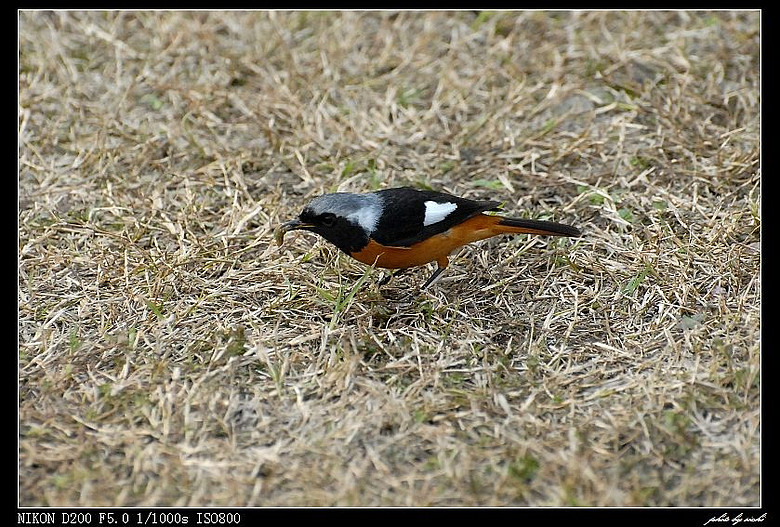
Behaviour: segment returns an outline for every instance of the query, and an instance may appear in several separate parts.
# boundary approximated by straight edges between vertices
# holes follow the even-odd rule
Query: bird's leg
[[[399,276],[407,272],[410,268],[404,268],[400,269],[397,269],[391,272],[387,276],[383,277],[378,283],[378,286],[383,286],[390,282],[391,279],[397,276]]]
[[[447,267],[449,262],[446,256],[437,261],[438,267],[424,284],[421,288],[421,290],[424,290],[435,282],[439,278],[441,274]]]

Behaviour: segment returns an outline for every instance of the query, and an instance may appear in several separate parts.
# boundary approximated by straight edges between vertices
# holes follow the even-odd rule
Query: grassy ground
[[[20,505],[215,505],[756,506],[760,498],[760,317],[759,12],[516,12],[391,13],[22,12],[19,23],[19,425]],[[381,272],[352,261],[313,235],[290,233],[281,249],[272,244],[273,227],[295,216],[309,197],[337,189],[359,191],[402,185],[430,187],[470,197],[503,200],[509,213],[572,223],[584,231],[582,239],[497,238],[464,248],[437,286],[408,299],[433,269],[422,269],[378,289]]]

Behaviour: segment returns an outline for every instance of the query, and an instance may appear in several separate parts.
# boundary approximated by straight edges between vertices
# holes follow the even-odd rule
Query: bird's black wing
[[[374,240],[385,246],[408,247],[429,237],[443,232],[475,215],[488,210],[497,210],[499,202],[493,201],[477,201],[440,192],[420,190],[409,187],[382,190],[375,193],[382,199],[383,212],[376,227],[371,235]],[[431,201],[440,204],[454,204],[455,208],[438,221],[425,225],[426,211],[426,203]]]

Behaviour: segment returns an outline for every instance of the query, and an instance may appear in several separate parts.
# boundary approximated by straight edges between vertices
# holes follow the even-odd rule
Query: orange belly
[[[442,267],[447,267],[447,257],[456,249],[466,244],[488,238],[506,232],[497,225],[501,217],[479,214],[444,232],[407,247],[393,247],[383,246],[372,240],[361,250],[350,255],[362,263],[390,269],[400,269],[419,266],[435,261]]]

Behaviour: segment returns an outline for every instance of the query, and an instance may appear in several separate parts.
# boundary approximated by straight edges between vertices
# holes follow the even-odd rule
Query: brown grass
[[[760,504],[760,169],[759,12],[109,12],[20,12],[19,23],[19,484],[20,505],[159,506],[406,506],[756,506]],[[281,250],[273,244],[271,231],[313,196],[334,189],[360,191],[408,184],[505,201],[508,212],[570,223],[585,231],[582,239],[498,238],[464,248],[442,280],[428,292],[407,298],[432,270],[413,272],[378,289],[380,273],[353,261],[313,235],[290,234]]]

